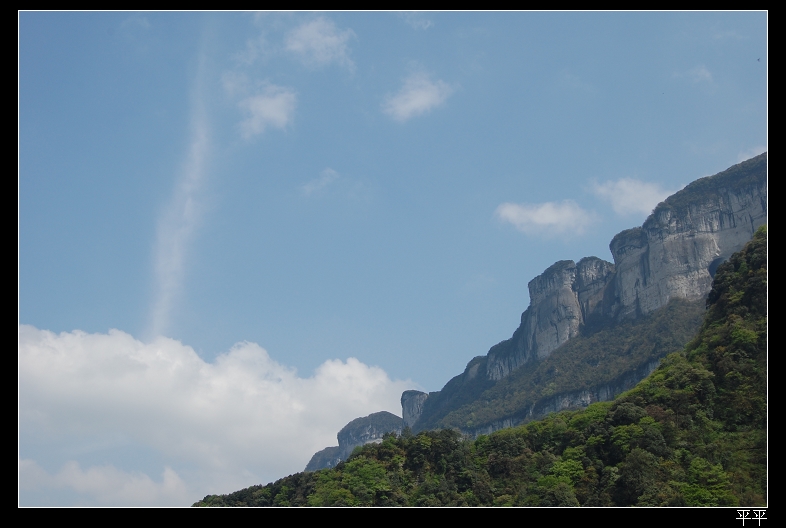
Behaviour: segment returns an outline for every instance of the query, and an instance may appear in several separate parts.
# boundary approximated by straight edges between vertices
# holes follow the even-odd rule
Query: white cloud
[[[131,16],[123,21],[120,26],[122,29],[131,28],[147,30],[151,28],[151,24],[146,17],[138,16]]]
[[[575,202],[571,200],[565,200],[561,202],[547,202],[539,204],[524,204],[504,203],[497,207],[495,215],[498,219],[511,224],[520,231],[529,235],[553,236],[565,234],[569,236],[581,234],[585,231],[587,227],[596,221],[594,213],[586,211]]]
[[[721,40],[726,39],[743,40],[746,38],[738,32],[734,30],[725,30],[721,31],[718,31],[712,36],[716,39]]]
[[[302,193],[308,196],[324,188],[339,178],[339,174],[332,169],[327,168],[321,172],[319,177],[308,182],[300,187]]]
[[[253,343],[239,343],[210,363],[203,361],[192,348],[162,336],[146,344],[121,331],[112,329],[108,334],[90,334],[79,331],[57,334],[20,324],[18,340],[19,414],[20,437],[35,439],[34,444],[48,446],[49,458],[65,444],[81,443],[87,453],[98,439],[117,438],[118,447],[139,446],[152,451],[167,467],[159,484],[140,473],[103,465],[81,470],[71,454],[62,460],[63,469],[54,476],[43,471],[21,444],[28,489],[59,486],[79,491],[89,503],[109,504],[125,489],[132,489],[143,500],[147,489],[168,489],[171,497],[181,497],[179,480],[186,482],[189,504],[208,493],[227,492],[301,471],[314,452],[336,443],[336,432],[352,419],[385,409],[399,414],[400,392],[413,387],[411,382],[392,381],[381,368],[368,366],[355,359],[325,361],[311,377],[299,377],[295,370],[272,360],[265,350]],[[101,453],[112,451],[104,445]]]
[[[202,86],[204,80],[205,56],[200,56],[200,65],[191,112],[190,147],[185,159],[183,168],[177,178],[173,196],[158,222],[156,244],[154,248],[156,288],[151,317],[151,335],[157,335],[165,331],[168,326],[170,315],[182,286],[188,244],[193,236],[201,217],[200,193],[207,175],[207,166],[210,143],[209,125],[203,103]]]
[[[712,73],[703,65],[698,65],[685,72],[675,72],[672,77],[682,78],[686,78],[695,84],[703,82],[713,83],[713,78]]]
[[[349,55],[348,41],[356,34],[351,30],[339,30],[332,21],[323,17],[303,24],[289,33],[285,40],[285,49],[298,55],[305,64],[318,67],[325,66],[335,62],[341,66],[351,69],[355,66]]]
[[[244,110],[247,116],[240,124],[241,134],[244,139],[249,139],[253,136],[262,133],[267,127],[285,128],[292,120],[296,104],[296,96],[293,90],[267,83],[263,85],[263,92],[246,98],[238,103],[239,107]]]
[[[739,153],[737,157],[738,163],[749,159],[759,155],[767,151],[766,146],[762,145],[757,145],[759,146],[752,147]]]
[[[267,41],[264,34],[261,34],[246,41],[246,48],[233,55],[233,59],[239,64],[249,66],[258,60],[266,58],[274,54],[272,47]]]
[[[169,467],[165,467],[160,482],[156,482],[144,473],[136,472],[129,473],[119,470],[112,465],[96,466],[83,470],[76,461],[69,461],[54,475],[49,474],[32,459],[19,460],[19,474],[20,488],[26,491],[52,492],[50,490],[67,490],[81,496],[91,497],[97,505],[114,506],[168,506],[187,505],[196,501],[189,494],[185,483],[177,473]]]
[[[453,93],[453,88],[441,80],[432,81],[426,73],[415,73],[405,79],[403,87],[394,95],[387,96],[382,104],[382,111],[397,121],[403,122],[428,112],[433,108],[443,104],[448,97]]]
[[[399,14],[405,21],[408,25],[414,29],[421,30],[425,30],[433,26],[433,22],[429,19],[421,12],[415,12],[409,11],[407,12],[400,12]]]
[[[688,75],[691,80],[696,83],[701,82],[712,82],[713,78],[711,73],[705,66],[701,65],[693,68],[689,70]]]
[[[251,82],[246,74],[233,71],[227,71],[221,76],[222,84],[225,92],[229,97],[234,98],[245,97],[251,90]]]
[[[611,204],[613,210],[618,214],[624,215],[631,214],[643,214],[647,215],[661,202],[676,191],[663,190],[659,185],[628,178],[622,178],[615,181],[607,181],[603,183],[592,182],[592,193]]]
[[[593,93],[596,91],[593,85],[585,81],[580,77],[564,69],[560,74],[557,83],[561,88],[572,91],[588,93]]]

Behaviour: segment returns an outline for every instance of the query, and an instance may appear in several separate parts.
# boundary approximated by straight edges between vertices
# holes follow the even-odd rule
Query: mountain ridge
[[[556,262],[528,282],[530,303],[512,337],[492,346],[485,356],[476,356],[468,362],[463,372],[449,380],[441,390],[427,393],[415,390],[404,391],[401,396],[402,418],[398,429],[388,423],[375,429],[379,439],[384,432],[398,432],[407,427],[416,432],[430,429],[451,428],[473,437],[526,422],[563,409],[584,407],[598,401],[607,401],[634,386],[656,368],[661,357],[681,349],[700,327],[704,300],[710,289],[717,266],[743,247],[767,217],[767,152],[713,175],[697,179],[657,205],[641,226],[621,231],[609,243],[614,263],[593,256]],[[316,453],[307,467],[309,471],[336,465],[365,441],[347,447],[332,447]],[[613,365],[599,374],[581,360]],[[672,338],[662,339],[647,324]],[[605,349],[601,358],[592,347]],[[593,343],[591,336],[605,330],[607,335],[598,335]],[[562,371],[553,376],[547,369]],[[624,340],[612,334],[625,334]]]
[[[254,486],[225,495],[208,495],[193,506],[610,506],[669,507],[690,506],[767,507],[767,230],[763,225],[744,248],[718,267],[706,304],[701,330],[684,348],[665,357],[650,376],[611,402],[598,402],[582,410],[553,413],[544,419],[470,439],[451,429],[385,435],[381,443],[365,445],[334,468],[292,475],[266,485]]]
[[[637,320],[663,308],[674,298],[700,302],[711,289],[713,276],[718,265],[744,246],[758,227],[766,223],[767,213],[767,152],[715,174],[699,179],[659,203],[641,226],[622,231],[613,237],[609,246],[615,263],[595,257],[558,261],[528,283],[531,304],[522,314],[520,324],[511,338],[494,345],[485,356],[477,356],[470,361],[462,374],[454,377],[438,392],[405,391],[401,398],[404,426],[417,431],[430,427],[450,426],[439,420],[477,398],[519,368],[541,361],[589,327],[611,327],[627,320]],[[472,434],[472,427],[457,426],[464,432]],[[638,364],[631,372],[641,371]]]

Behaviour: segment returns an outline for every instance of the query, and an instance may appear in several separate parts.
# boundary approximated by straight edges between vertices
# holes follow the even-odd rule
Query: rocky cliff
[[[614,276],[614,265],[595,257],[587,257],[576,263],[572,261],[557,262],[529,283],[530,307],[522,314],[521,323],[511,342],[494,348],[489,352],[485,375],[492,380],[501,379],[520,366],[532,360],[545,357],[562,344],[578,334],[580,327],[595,315],[602,313],[603,297]]]
[[[363,417],[352,420],[338,432],[337,437],[339,446],[328,447],[314,454],[306,467],[304,471],[315,471],[320,469],[333,467],[348,457],[356,447],[373,442],[381,442],[384,434],[389,433],[401,434],[402,430],[402,418],[386,411],[382,411]]]
[[[610,245],[616,268],[610,302],[605,308],[606,314],[619,318],[648,313],[664,305],[673,296],[691,299],[704,298],[710,291],[715,270],[720,263],[742,248],[751,238],[758,227],[767,221],[767,189],[766,185],[767,159],[765,153],[714,176],[697,180],[659,205],[641,227],[625,231],[615,236]]]
[[[765,153],[712,176],[697,180],[659,204],[642,226],[621,232],[612,239],[610,246],[614,264],[595,257],[584,258],[577,263],[568,260],[555,263],[528,284],[530,305],[522,315],[520,325],[511,338],[492,347],[487,356],[473,359],[463,374],[453,379],[440,392],[428,394],[408,390],[401,396],[405,424],[416,429],[425,412],[429,423],[459,407],[514,371],[531,362],[544,359],[586,327],[602,327],[647,315],[663,307],[673,298],[692,300],[702,299],[710,292],[715,268],[733,253],[741,249],[767,217],[767,154]],[[572,401],[568,394],[563,399]]]

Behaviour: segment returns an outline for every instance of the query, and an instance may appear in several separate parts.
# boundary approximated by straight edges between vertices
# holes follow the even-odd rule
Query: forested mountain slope
[[[680,352],[669,354],[649,377],[613,401],[597,403],[579,411],[564,411],[521,426],[502,430],[471,440],[450,429],[386,436],[382,442],[358,448],[348,460],[331,469],[293,475],[264,486],[255,486],[227,495],[209,495],[194,506],[465,505],[578,506],[717,506],[767,506],[767,421],[766,394],[767,336],[767,227],[761,227],[747,245],[717,269],[700,333]]]

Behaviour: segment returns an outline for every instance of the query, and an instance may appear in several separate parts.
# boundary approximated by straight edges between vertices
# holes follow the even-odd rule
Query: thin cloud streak
[[[182,287],[188,245],[201,218],[202,208],[199,199],[206,175],[207,158],[210,146],[209,129],[201,86],[201,78],[204,74],[200,72],[192,108],[190,147],[182,170],[177,181],[173,198],[167,206],[159,222],[155,247],[155,270],[156,282],[155,299],[152,311],[150,332],[152,336],[162,335],[168,329],[172,310]],[[204,70],[204,56],[200,65],[200,70]]]

